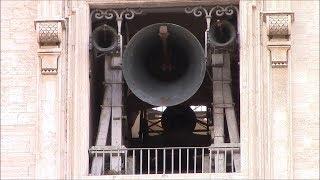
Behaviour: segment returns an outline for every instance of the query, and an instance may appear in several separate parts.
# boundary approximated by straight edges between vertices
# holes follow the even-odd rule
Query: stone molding
[[[65,29],[65,23],[63,19],[48,19],[46,20],[36,20],[35,23],[36,33],[37,31],[38,43],[39,47],[38,50],[38,54],[40,58],[41,63],[41,74],[46,75],[54,75],[58,73],[58,59],[61,53],[61,49],[60,46],[62,39],[62,31],[64,27]]]

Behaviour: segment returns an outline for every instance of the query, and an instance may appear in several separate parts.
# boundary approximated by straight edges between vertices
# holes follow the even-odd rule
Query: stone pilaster
[[[290,38],[291,32],[291,25],[293,18],[293,13],[281,12],[266,12],[262,15],[266,24],[267,39],[267,48],[269,51],[270,64],[271,68],[270,75],[270,106],[271,114],[268,128],[270,133],[268,139],[270,146],[268,147],[270,166],[270,170],[267,174],[267,178],[277,179],[282,178],[286,179],[291,178],[291,143],[292,139],[291,134],[291,122],[289,105],[290,101],[289,76],[288,64],[290,56],[289,56],[291,44]]]
[[[60,111],[61,104],[61,95],[60,90],[61,86],[61,82],[59,66],[61,59],[61,55],[63,48],[63,32],[65,25],[61,12],[62,6],[61,2],[55,1],[39,1],[38,6],[38,19],[34,21],[38,40],[38,55],[40,63],[39,82],[38,86],[39,90],[39,110],[38,133],[38,149],[36,163],[36,179],[43,179],[50,178],[59,179],[64,177],[64,173],[60,170],[63,168],[63,153],[61,153],[64,142],[61,141],[62,132],[64,132],[63,128],[63,124]]]

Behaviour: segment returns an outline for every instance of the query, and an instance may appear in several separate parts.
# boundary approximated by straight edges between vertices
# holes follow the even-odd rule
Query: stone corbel
[[[58,73],[58,60],[61,53],[61,50],[59,49],[50,49],[50,51],[46,50],[48,49],[42,50],[44,49],[39,49],[38,52],[39,58],[40,56],[41,74],[46,75],[54,75]]]
[[[53,19],[49,20],[36,20],[35,23],[35,27],[37,32],[38,42],[39,47],[38,50],[38,54],[40,58],[41,62],[41,74],[46,75],[53,75],[58,73],[58,60],[61,53],[61,49],[60,47],[62,39],[62,31],[65,26],[64,20],[60,19]]]
[[[290,49],[291,45],[290,41],[291,29],[291,23],[293,22],[294,18],[293,13],[287,12],[264,12],[263,15],[263,19],[265,23],[266,21],[266,27],[267,35],[269,38],[267,46],[270,51],[271,61],[272,68],[273,67],[287,67],[288,63],[288,50]]]
[[[286,67],[287,67],[288,63],[288,50],[290,49],[290,45],[283,45],[285,44],[279,45],[269,44],[268,47],[269,51],[270,49],[271,64],[273,68]]]
[[[294,16],[293,13],[287,12],[263,12],[263,18],[264,22],[266,22],[267,31],[267,35],[268,35],[270,41],[274,40],[278,41],[282,41],[289,40],[291,33],[291,24],[294,20]]]

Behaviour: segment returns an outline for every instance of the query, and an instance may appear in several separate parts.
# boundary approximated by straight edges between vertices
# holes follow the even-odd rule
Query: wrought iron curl
[[[136,14],[142,14],[142,10],[138,9],[130,9],[126,8],[128,9],[97,9],[92,11],[91,16],[95,18],[97,20],[105,19],[110,20],[114,18],[118,19],[116,20],[123,19],[129,19],[127,20],[133,19]]]
[[[95,18],[96,20],[100,20],[104,18],[107,19],[113,19],[114,17],[114,13],[110,10],[109,9],[103,10],[97,9],[93,11],[92,10],[91,16]]]
[[[199,17],[203,15],[203,11],[205,11],[207,10],[202,7],[200,5],[199,7],[195,7],[191,8],[192,7],[187,7],[185,8],[185,12],[188,14],[192,14],[192,12],[194,16]]]
[[[185,8],[185,12],[188,14],[192,14],[196,17],[201,17],[204,13],[206,17],[212,17],[212,15],[214,15],[220,17],[225,15],[230,16],[234,14],[235,11],[238,15],[238,9],[237,7],[233,5],[228,5],[230,6],[215,6],[211,7],[211,10],[208,6],[208,8],[200,6],[196,7],[187,7]]]
[[[221,7],[223,6],[217,6],[218,9],[217,9],[215,13],[217,17],[218,16],[222,16],[225,15],[230,16],[234,14],[234,12],[235,10],[238,15],[238,8],[233,5],[229,5],[231,6]]]
[[[123,11],[123,14],[126,20],[127,18],[128,20],[133,19],[136,14],[142,14],[142,10],[140,9],[134,10],[136,9],[125,9],[127,10]]]
[[[106,10],[104,16],[106,19],[113,19],[114,17],[114,15],[111,10]]]

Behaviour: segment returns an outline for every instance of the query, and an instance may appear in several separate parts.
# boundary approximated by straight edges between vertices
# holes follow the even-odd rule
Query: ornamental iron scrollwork
[[[105,19],[110,20],[116,18],[116,20],[121,20],[125,19],[130,20],[134,18],[136,14],[142,14],[142,10],[140,9],[131,9],[125,8],[127,9],[97,9],[92,11],[92,17],[97,20],[100,20]]]
[[[238,9],[236,6],[232,5],[228,6],[216,6],[209,8],[204,7],[200,6],[196,7],[187,7],[185,8],[185,12],[188,14],[192,14],[197,17],[201,17],[204,13],[205,15],[205,17],[210,17],[210,18],[214,15],[218,17],[225,16],[223,15],[229,16],[233,15],[235,11],[237,15],[238,13]]]

